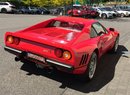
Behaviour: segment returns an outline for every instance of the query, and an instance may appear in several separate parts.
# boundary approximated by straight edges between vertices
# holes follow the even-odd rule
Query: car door
[[[107,31],[105,27],[103,27],[100,23],[96,22],[98,23],[94,23],[92,26],[96,31],[99,38],[100,38],[101,48],[101,52],[104,53],[109,49],[113,41],[112,38],[113,38],[111,33]]]

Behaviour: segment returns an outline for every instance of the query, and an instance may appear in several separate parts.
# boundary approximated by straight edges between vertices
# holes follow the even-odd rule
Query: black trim
[[[88,57],[87,53],[86,55],[85,53],[84,56],[83,54],[79,65],[83,65],[86,64]]]

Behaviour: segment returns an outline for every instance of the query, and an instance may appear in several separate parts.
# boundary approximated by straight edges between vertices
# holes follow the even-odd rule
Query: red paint
[[[95,38],[90,38],[90,29],[92,24],[98,22],[94,20],[85,19],[81,18],[69,17],[57,17],[43,22],[39,24],[37,24],[33,26],[23,30],[15,32],[6,32],[5,37],[5,45],[12,48],[27,52],[29,52],[40,55],[41,56],[48,59],[54,60],[61,63],[73,66],[75,68],[73,72],[71,73],[78,74],[84,73],[87,67],[87,65],[91,56],[91,55],[95,49],[98,49],[98,54],[99,52],[98,58],[100,58],[102,54],[103,54],[112,48],[114,44],[116,38],[119,33],[115,31],[116,32],[112,32],[108,30],[108,34],[104,34],[104,36],[102,36],[102,40],[100,36],[99,36]],[[49,23],[56,20],[57,21],[68,22],[72,22],[76,24],[80,24],[84,25],[83,29],[77,32],[77,29],[76,31],[71,29],[72,30],[56,27],[48,27]],[[71,59],[67,60],[62,57],[58,57],[55,55],[55,51],[58,47],[64,51],[68,51],[70,52],[72,56]],[[10,44],[6,42],[6,37],[10,35],[19,38],[20,40],[19,44]],[[86,54],[88,59],[87,58],[87,62],[83,65],[79,65],[81,61],[81,59],[84,54]],[[102,46],[101,42],[106,42],[104,41],[108,42]]]

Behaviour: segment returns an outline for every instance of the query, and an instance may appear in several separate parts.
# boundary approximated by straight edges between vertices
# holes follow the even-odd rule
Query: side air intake
[[[86,55],[88,54],[83,54],[79,65],[83,65],[86,64],[88,56]]]

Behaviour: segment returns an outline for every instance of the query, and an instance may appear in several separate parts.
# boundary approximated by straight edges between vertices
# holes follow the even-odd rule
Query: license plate
[[[27,57],[38,60],[45,63],[45,58],[42,57],[31,53],[27,53]]]

